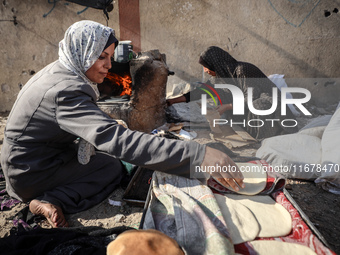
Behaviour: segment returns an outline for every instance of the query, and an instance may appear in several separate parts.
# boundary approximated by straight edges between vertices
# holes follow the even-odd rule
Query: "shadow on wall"
[[[307,75],[312,75],[313,77],[326,78],[331,78],[324,72],[319,70],[318,66],[312,65],[303,59],[300,58],[288,49],[280,46],[252,29],[252,24],[242,24],[236,19],[231,14],[228,18],[228,22],[233,24],[235,28],[240,30],[240,34],[244,33],[244,38],[253,38],[261,44],[277,52],[279,56],[287,60],[294,65],[297,71]],[[310,5],[303,9],[302,1],[298,2],[290,0],[286,0],[283,2],[278,2],[275,0],[268,0],[268,2],[266,10],[274,12],[280,10],[279,16],[286,15],[284,19],[288,24],[294,22],[296,25],[291,29],[298,29],[297,27],[302,25],[303,21],[312,16],[320,2],[319,0],[312,1]],[[190,33],[181,33],[181,42],[186,41],[192,43],[185,43],[178,46],[180,51],[175,54],[184,54],[200,48],[199,53],[209,46],[204,42],[198,42],[193,38],[190,37]],[[177,77],[185,81],[201,79],[201,76],[198,70],[194,72],[197,76],[194,76],[192,71],[183,66],[184,65],[170,66],[170,69],[175,72]],[[293,4],[297,3],[297,7],[300,15],[298,19],[294,20],[290,12]],[[202,0],[200,4],[204,9],[211,10],[215,7],[207,0]],[[222,20],[226,15],[222,8],[217,9],[213,9],[215,15],[220,16]],[[205,39],[210,38],[214,38],[214,30],[208,31],[204,35]],[[338,8],[332,8],[332,15],[338,15]],[[151,41],[154,46],[162,48],[162,45],[159,45],[157,41]],[[196,63],[198,60],[199,54],[189,61]],[[204,15],[200,16],[200,20],[208,20],[208,17]],[[221,40],[213,44],[221,47],[222,42]],[[172,52],[164,52],[170,56],[175,57]],[[272,4],[275,4],[276,10],[272,9]],[[168,34],[177,35],[169,30]],[[143,38],[144,41],[149,39]],[[321,11],[319,7],[317,11]],[[236,45],[234,41],[232,45]],[[288,18],[291,22],[288,23]],[[245,58],[244,61],[248,61]],[[255,63],[256,65],[261,63]],[[208,14],[212,12],[207,12]]]
[[[301,69],[302,71],[305,70],[312,71],[316,77],[330,78],[327,75],[321,72],[317,69],[314,67],[310,65],[305,61],[298,58],[294,55],[268,40],[262,36],[252,31],[248,28],[241,24],[238,24],[238,26],[249,34],[256,39],[276,51],[285,58],[290,59],[295,63],[297,64],[297,68]]]

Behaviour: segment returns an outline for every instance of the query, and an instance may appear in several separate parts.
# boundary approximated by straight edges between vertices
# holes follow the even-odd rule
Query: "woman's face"
[[[204,70],[204,72],[205,72],[212,76],[216,76],[216,73],[213,71],[212,71],[209,69],[203,66]]]
[[[111,67],[111,58],[113,57],[115,48],[115,44],[111,44],[110,46],[103,51],[97,60],[85,73],[86,77],[93,82],[97,83],[99,84],[103,82],[108,73],[108,71]]]

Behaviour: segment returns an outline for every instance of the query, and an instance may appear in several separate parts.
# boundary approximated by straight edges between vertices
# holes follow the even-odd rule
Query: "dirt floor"
[[[340,196],[327,192],[317,186],[312,182],[293,180],[288,180],[286,189],[302,210],[308,217],[310,221],[325,240],[330,248],[339,255],[340,253],[340,221],[338,220],[337,213],[340,212]],[[100,204],[86,211],[71,215],[66,215],[68,221],[71,227],[88,226],[100,226],[106,228],[110,228],[123,225],[138,228],[140,223],[144,208],[132,206],[122,200],[124,190],[120,188],[112,193],[109,199],[115,201],[121,202],[121,205],[115,206],[109,204],[109,200],[105,200]],[[9,219],[27,205],[23,204],[19,204],[10,210],[0,212],[0,238],[9,235],[9,231],[13,226],[13,222]],[[260,144],[253,144],[253,145],[233,151],[241,156],[255,156],[256,151]],[[7,118],[7,114],[0,114],[0,148],[2,143],[4,127]],[[41,221],[40,225],[46,228],[50,228],[46,221]]]

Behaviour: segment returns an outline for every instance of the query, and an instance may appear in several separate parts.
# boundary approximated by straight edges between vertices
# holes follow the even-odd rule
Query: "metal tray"
[[[146,168],[140,167],[138,167],[127,187],[123,195],[123,200],[130,205],[144,207],[149,191],[150,184],[152,179],[152,175],[154,171]]]
[[[318,230],[313,224],[308,217],[299,206],[293,198],[286,189],[283,189],[283,192],[286,197],[299,213],[301,217],[305,222],[311,230],[319,239],[327,248],[330,248],[326,240]]]

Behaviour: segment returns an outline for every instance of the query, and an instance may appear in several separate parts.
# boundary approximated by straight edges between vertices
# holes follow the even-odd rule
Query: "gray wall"
[[[293,1],[289,0],[181,0],[139,0],[142,50],[158,49],[167,55],[167,62],[171,70],[175,71],[175,77],[169,77],[169,91],[174,84],[202,78],[202,67],[197,63],[199,54],[207,47],[213,45],[219,46],[227,50],[237,59],[255,64],[267,75],[276,73],[285,75],[289,86],[300,86],[309,89],[312,94],[312,101],[316,104],[331,104],[340,101],[340,15],[335,9],[340,9],[340,1],[334,0]],[[57,2],[55,8],[46,17],[42,17],[54,7],[45,0],[4,0],[0,5],[1,19],[12,19],[13,15],[17,15],[18,25],[14,26],[13,22],[0,22],[1,71],[0,76],[0,112],[10,110],[18,93],[20,84],[24,84],[31,76],[32,71],[37,71],[57,58],[58,43],[63,37],[64,32],[73,22],[84,19],[91,19],[106,25],[106,21],[100,10],[89,9],[80,14],[76,12],[83,10],[82,6],[62,1]],[[114,10],[110,14],[109,26],[114,27],[119,38],[119,24],[118,1],[116,0]],[[329,11],[331,15],[326,18],[325,11]],[[329,80],[336,83],[327,83]]]
[[[106,21],[101,10],[90,8],[78,15],[77,12],[81,12],[86,7],[64,1],[58,1],[53,9],[53,4],[49,4],[47,0],[2,0],[0,4],[0,19],[9,20],[13,19],[14,14],[17,18],[17,26],[12,22],[0,22],[0,92],[0,112],[9,111],[13,104],[20,89],[20,85],[25,83],[32,77],[32,73],[38,71],[48,64],[56,60],[58,56],[58,43],[62,39],[66,30],[70,25],[79,20],[88,19],[96,21],[106,25]],[[118,28],[118,11],[116,7],[110,14],[109,27]],[[42,15],[49,13],[46,17]]]

